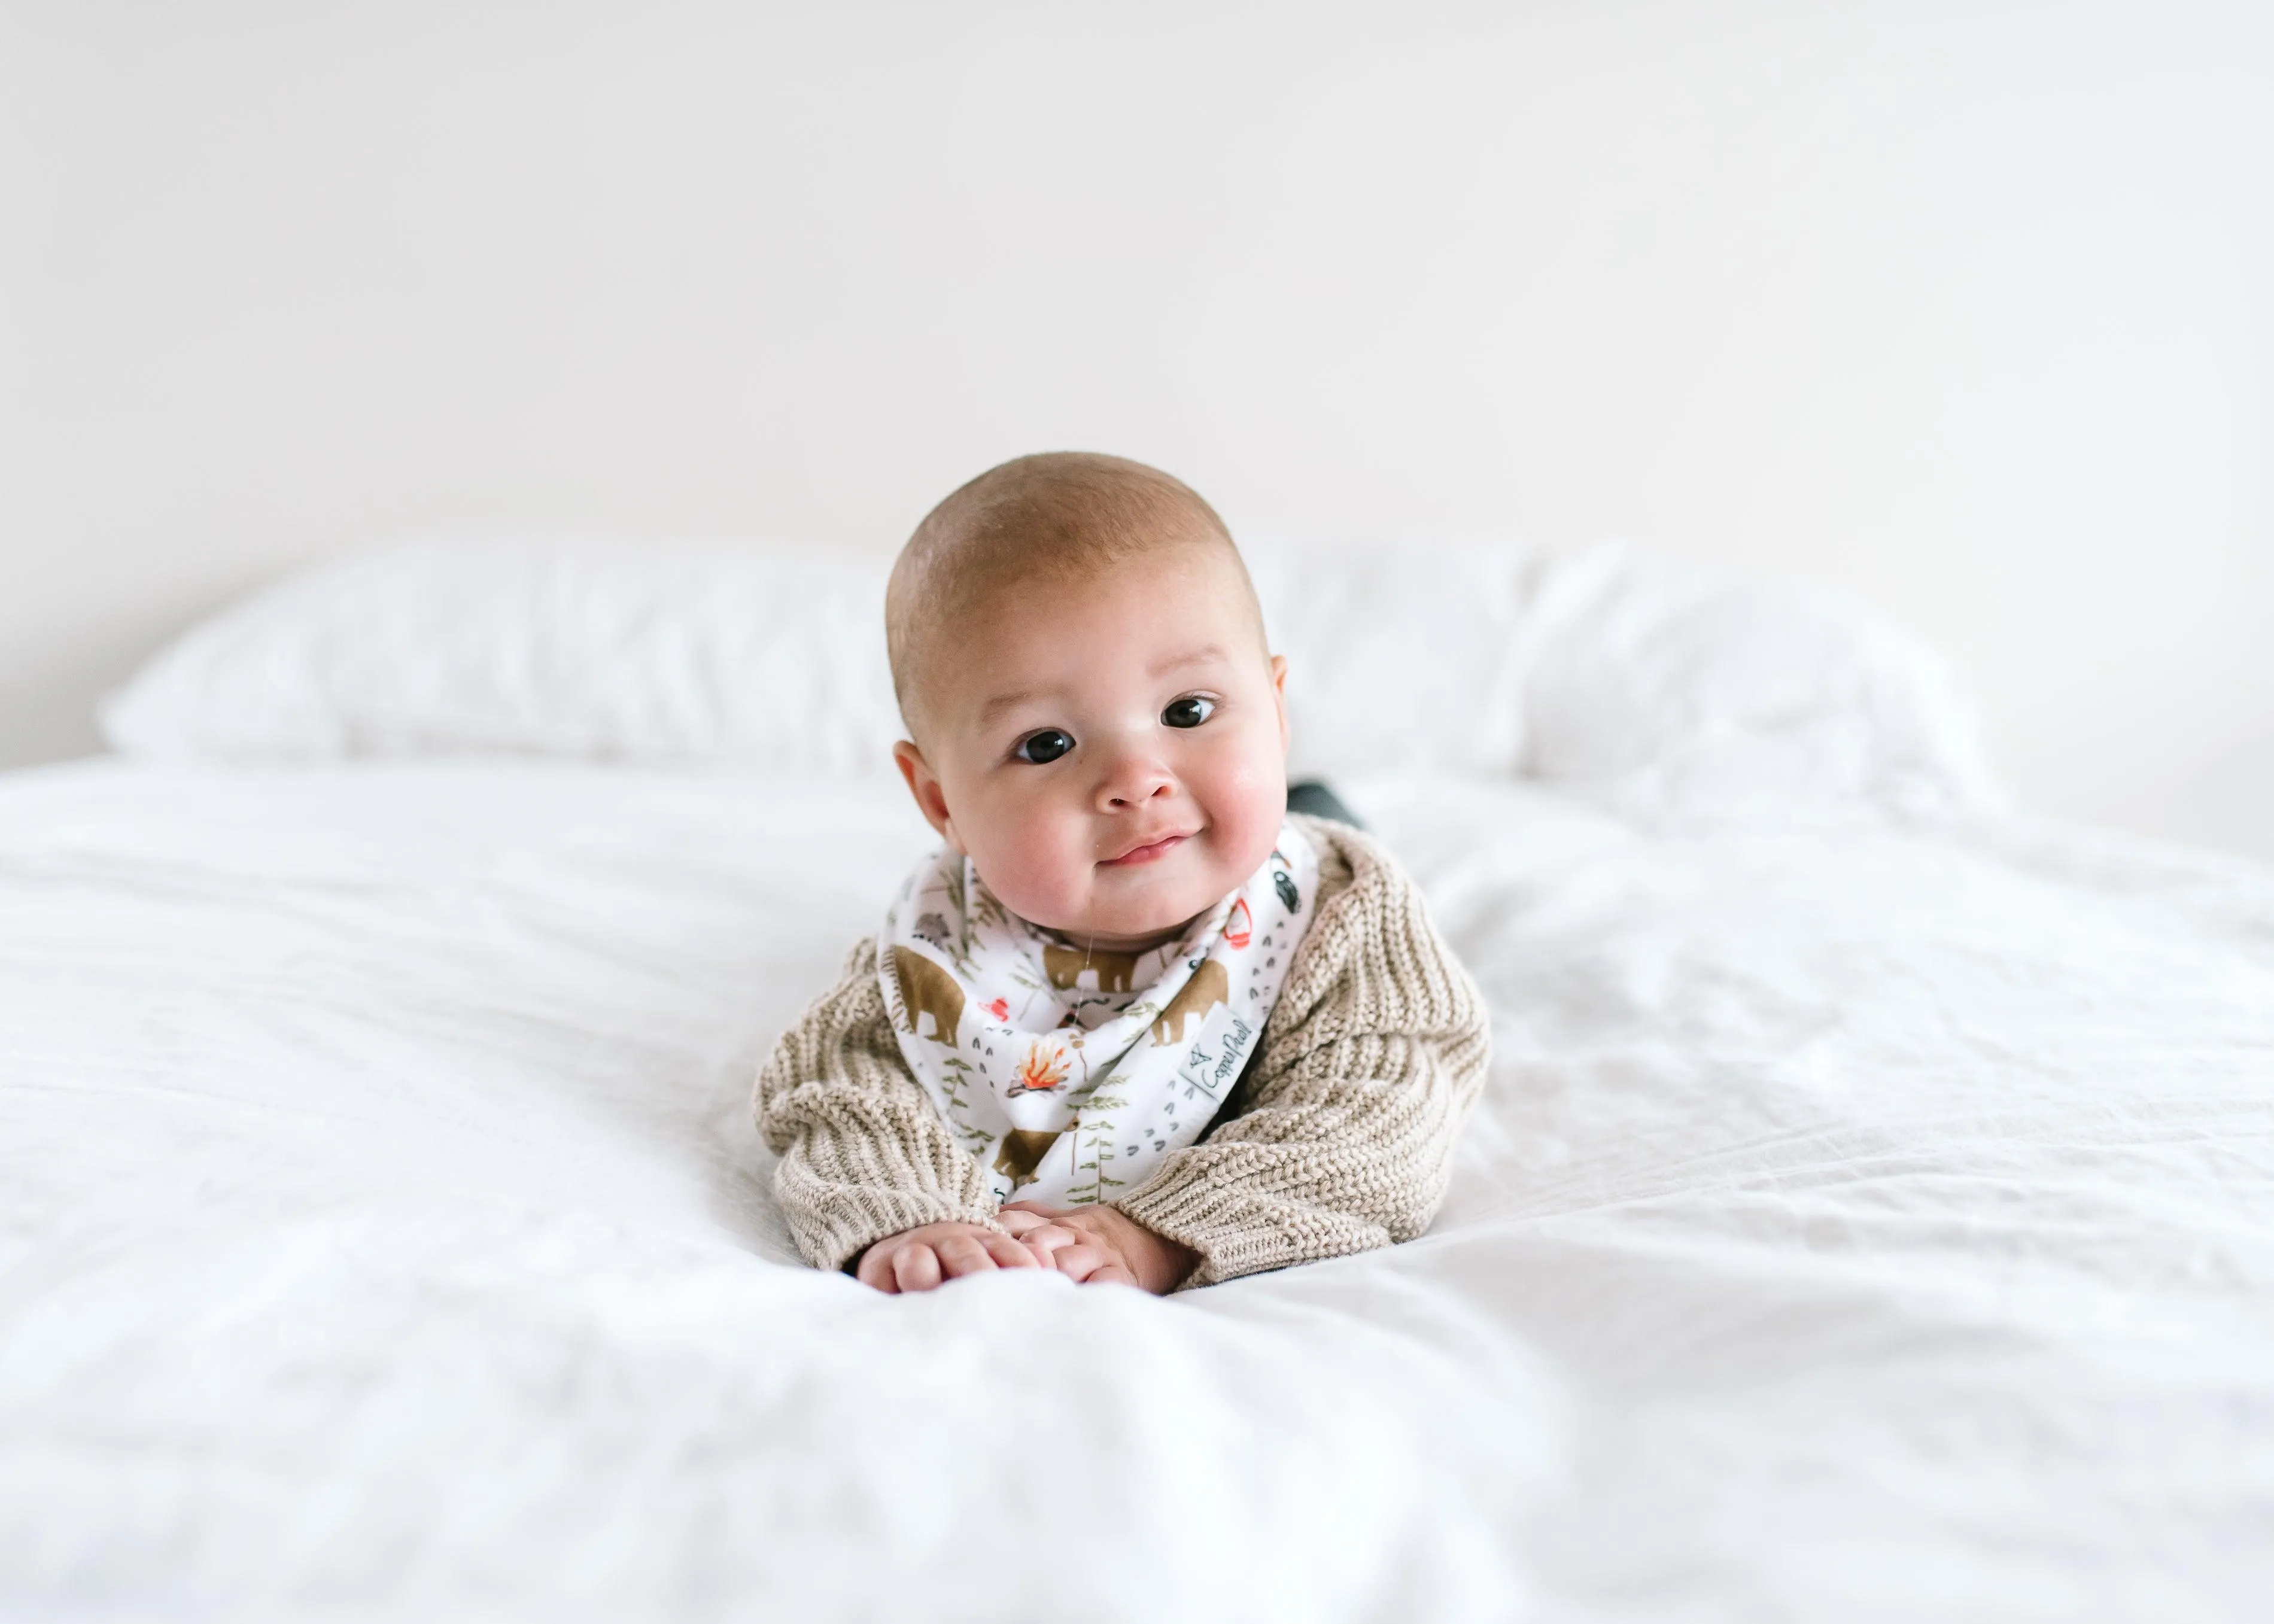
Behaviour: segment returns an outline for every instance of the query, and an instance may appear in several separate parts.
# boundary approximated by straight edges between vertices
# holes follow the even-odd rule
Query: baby
[[[1002,1267],[1053,1267],[1081,1282],[1134,1283],[1156,1293],[1361,1251],[1420,1235],[1442,1199],[1456,1139],[1485,1072],[1487,1037],[1482,999],[1431,924],[1419,891],[1382,848],[1347,826],[1286,814],[1284,659],[1269,652],[1257,600],[1228,530],[1197,493],[1157,470],[1100,455],[1021,457],[950,494],[921,524],[898,559],[887,591],[888,650],[908,738],[894,752],[915,801],[945,843],[902,886],[879,934],[853,948],[838,982],[779,1042],[756,1087],[760,1131],[778,1154],[777,1194],[804,1257],[890,1293]]]

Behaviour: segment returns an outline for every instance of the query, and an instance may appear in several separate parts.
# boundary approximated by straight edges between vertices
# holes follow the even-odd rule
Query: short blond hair
[[[1148,555],[1182,546],[1219,551],[1230,560],[1252,605],[1254,594],[1228,530],[1213,508],[1183,481],[1148,465],[1102,453],[1058,452],[1024,455],[989,470],[945,497],[920,523],[897,558],[886,590],[887,644],[896,697],[912,733],[918,725],[916,701],[936,637],[997,592],[1013,585],[1074,583],[1093,580]]]

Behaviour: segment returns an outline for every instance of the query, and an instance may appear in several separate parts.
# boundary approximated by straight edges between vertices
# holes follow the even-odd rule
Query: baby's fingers
[[[895,1250],[890,1261],[895,1289],[900,1292],[929,1290],[937,1288],[942,1282],[941,1262],[931,1245],[911,1242]]]
[[[855,1278],[863,1284],[889,1294],[899,1290],[893,1270],[892,1258],[896,1248],[887,1244],[872,1244],[862,1255],[855,1269]]]
[[[1112,1256],[1103,1249],[1086,1240],[1078,1240],[1075,1244],[1061,1247],[1051,1253],[1050,1261],[1054,1267],[1077,1282],[1087,1282],[1101,1270],[1110,1266],[1119,1267]]]
[[[1041,1259],[1030,1246],[1020,1239],[1008,1236],[989,1233],[982,1243],[996,1266],[1008,1268],[1040,1267]]]
[[[1023,1232],[1018,1239],[1043,1265],[1055,1267],[1056,1253],[1081,1241],[1081,1236],[1071,1228],[1053,1223]]]
[[[948,1278],[958,1278],[981,1272],[992,1272],[998,1265],[991,1246],[984,1243],[999,1237],[983,1232],[954,1235],[936,1244],[935,1248]]]

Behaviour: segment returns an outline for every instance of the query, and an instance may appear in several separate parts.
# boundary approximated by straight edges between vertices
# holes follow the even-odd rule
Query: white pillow
[[[1272,649],[1287,657],[1291,775],[1301,778],[1406,769],[1505,777],[1520,770],[1525,742],[1518,656],[1531,554],[1511,544],[1395,544],[1309,547],[1267,541],[1241,548],[1262,604]]]
[[[883,648],[884,560],[791,546],[697,542],[636,543],[553,538],[425,541],[349,558],[302,571],[194,628],[153,660],[104,710],[104,733],[117,749],[142,756],[245,759],[531,753],[646,762],[732,762],[823,773],[890,773],[890,748],[901,731]]]
[[[835,774],[890,773],[890,746],[901,733],[882,639],[885,560],[781,545],[494,538],[419,542],[310,568],[191,629],[105,707],[104,731],[117,749],[142,756],[240,759],[534,753],[653,763],[710,761]],[[1502,773],[1516,770],[1521,751],[1515,635],[1523,605],[1523,555],[1512,548],[1403,546],[1316,551],[1266,545],[1246,549],[1276,647],[1290,655],[1295,771],[1312,775],[1409,767]]]
[[[1520,680],[1526,701],[1526,773],[1572,785],[1633,813],[1697,817],[1850,803],[1924,813],[1988,809],[2004,801],[1982,763],[1971,717],[1938,665],[1921,649],[1846,604],[1795,587],[1678,562],[1621,544],[1606,544],[1555,560],[1544,568],[1526,608]]]
[[[1275,648],[1287,655],[1295,777],[1422,771],[1556,779],[1636,811],[1689,816],[1835,802],[1965,808],[1993,801],[1966,718],[1930,660],[1854,612],[1803,592],[1608,545],[1540,564],[1513,545],[1309,547],[1265,543],[1244,547]],[[105,708],[104,729],[116,748],[141,756],[251,759],[528,753],[650,763],[714,763],[831,775],[890,775],[890,748],[902,731],[885,661],[881,616],[887,560],[860,554],[755,544],[493,538],[419,542],[312,568],[191,629]]]

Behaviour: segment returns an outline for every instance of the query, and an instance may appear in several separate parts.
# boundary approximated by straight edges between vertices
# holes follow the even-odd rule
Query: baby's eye
[[[1161,715],[1163,725],[1177,728],[1192,728],[1201,725],[1216,708],[1216,702],[1209,698],[1195,695],[1184,697],[1171,703]]]
[[[1030,735],[1021,741],[1013,751],[1017,757],[1035,764],[1045,764],[1061,757],[1074,747],[1074,741],[1061,730],[1045,729]]]

